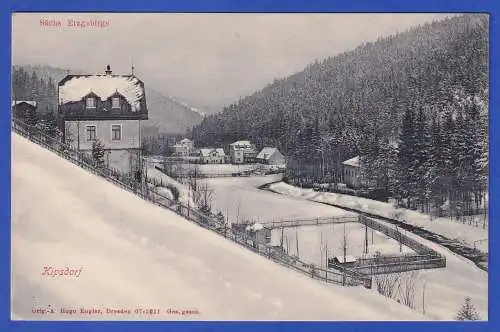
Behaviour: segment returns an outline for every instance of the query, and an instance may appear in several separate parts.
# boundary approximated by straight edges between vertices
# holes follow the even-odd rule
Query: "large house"
[[[105,74],[89,75],[67,75],[58,84],[58,111],[61,119],[60,124],[64,140],[78,150],[84,152],[91,152],[93,142],[99,140],[105,147],[105,163],[126,172],[135,172],[140,165],[141,127],[141,120],[148,120],[148,112],[146,102],[144,83],[133,74],[127,75],[119,75],[113,74],[108,64]]]
[[[32,112],[36,112],[37,105],[37,101],[19,100],[14,100],[12,103],[12,114],[17,118],[25,119],[29,117],[29,113]]]
[[[237,164],[250,163],[254,162],[257,155],[256,147],[248,141],[238,141],[229,145],[229,152],[230,158],[232,163]]]
[[[284,165],[285,163],[285,158],[283,154],[276,148],[270,147],[264,147],[259,153],[256,157],[256,162],[264,164],[273,165]]]
[[[183,156],[181,157],[189,156],[193,153],[194,149],[194,144],[192,140],[185,138],[180,141],[173,146],[173,155],[176,156]]]
[[[221,164],[226,163],[227,159],[227,158],[223,149],[221,148],[201,148],[200,151],[200,163],[205,164]]]
[[[357,189],[361,187],[362,183],[363,183],[362,178],[360,166],[359,156],[355,157],[347,160],[342,163],[343,173],[343,181],[348,187]]]

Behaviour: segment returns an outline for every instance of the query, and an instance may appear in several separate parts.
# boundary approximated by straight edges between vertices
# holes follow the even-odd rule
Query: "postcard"
[[[18,321],[85,321],[89,320],[136,321],[419,321],[488,320],[488,222],[489,16],[485,14],[325,13],[317,14],[225,13],[69,13],[31,12],[12,15],[12,122],[11,319]]]

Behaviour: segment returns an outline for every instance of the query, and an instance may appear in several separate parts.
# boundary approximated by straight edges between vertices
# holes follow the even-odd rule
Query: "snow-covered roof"
[[[208,157],[209,156],[211,152],[216,151],[219,157],[225,156],[224,150],[221,148],[215,148],[217,149],[209,148],[201,148],[200,151],[200,155],[204,157]]]
[[[345,165],[351,166],[358,167],[360,166],[359,161],[359,156],[356,156],[356,157],[349,159],[343,162],[342,164]]]
[[[344,256],[342,255],[334,257],[341,263],[353,263],[357,261],[356,257],[350,255],[346,255],[344,261]]]
[[[219,148],[215,149],[217,152],[219,156],[225,156],[225,153],[223,149],[222,148]]]
[[[250,147],[251,145],[250,141],[246,140],[241,140],[243,141],[237,141],[233,143],[229,144],[232,146],[246,146]]]
[[[198,151],[200,151],[200,155],[204,157],[210,156],[209,155],[209,154],[212,149],[202,148]]]
[[[261,159],[266,159],[266,160],[270,158],[277,150],[276,148],[270,147],[264,147],[259,153],[256,158]]]
[[[26,103],[30,105],[35,107],[37,106],[37,102],[36,101],[22,100],[16,100],[12,101],[12,106],[14,106],[22,103]]]
[[[181,140],[178,144],[188,144],[192,143],[192,140],[188,139],[189,138],[185,138]]]
[[[256,223],[254,224],[249,228],[253,231],[258,231],[263,229],[264,227],[263,225],[259,223]]]
[[[92,92],[101,98],[101,100],[105,100],[117,92],[123,96],[131,106],[139,110],[140,106],[140,102],[144,95],[144,90],[143,86],[138,78],[132,75],[72,75],[64,79],[59,86],[59,101],[63,103],[80,101],[85,96]]]

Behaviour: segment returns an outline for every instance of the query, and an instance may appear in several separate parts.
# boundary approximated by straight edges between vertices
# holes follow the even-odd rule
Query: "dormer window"
[[[96,108],[96,104],[95,99],[94,97],[87,97],[86,100],[86,108]]]
[[[120,98],[118,97],[113,97],[112,100],[112,108],[120,108]]]

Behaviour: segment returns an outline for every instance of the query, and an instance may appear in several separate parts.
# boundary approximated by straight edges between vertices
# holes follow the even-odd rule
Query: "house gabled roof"
[[[224,150],[221,148],[216,148],[215,150],[217,151],[218,155],[222,157],[222,156],[226,156]]]
[[[271,157],[275,152],[279,152],[277,148],[269,147],[264,147],[259,153],[256,158],[259,159],[263,159],[267,160],[271,158]]]
[[[213,151],[217,152],[217,154],[220,158],[221,157],[225,156],[224,150],[221,148],[201,148],[200,151],[200,155],[204,157],[209,157],[210,153],[214,152]]]
[[[140,101],[145,97],[144,86],[142,81],[133,75],[68,75],[59,82],[59,103],[78,102],[85,96],[92,92],[103,100],[106,100],[117,92],[123,96],[131,106],[139,110],[140,108]]]
[[[181,140],[178,144],[181,144],[192,143],[192,140],[188,139],[189,138],[185,138]]]
[[[251,146],[251,145],[250,141],[246,140],[240,140],[242,141],[237,141],[233,143],[230,144],[230,146]]]
[[[204,157],[208,157],[210,153],[211,150],[212,152],[212,149],[206,148],[200,148],[200,155]]]
[[[24,100],[15,100],[13,101],[12,102],[12,106],[19,105],[19,104],[24,103],[28,104],[34,107],[38,106],[36,101]]]
[[[356,167],[360,167],[359,158],[359,156],[357,156],[353,158],[347,160],[342,163],[344,165]]]

